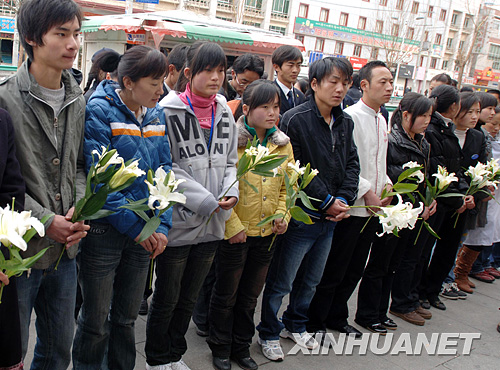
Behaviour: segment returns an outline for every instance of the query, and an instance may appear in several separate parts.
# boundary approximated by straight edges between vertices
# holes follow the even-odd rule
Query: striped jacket
[[[102,146],[117,150],[120,156],[126,161],[130,159],[139,159],[139,167],[146,172],[150,169],[154,171],[161,165],[167,173],[171,166],[171,160],[170,149],[166,131],[165,118],[162,108],[158,105],[154,108],[147,109],[141,124],[122,101],[116,91],[120,87],[114,82],[106,79],[98,87],[87,104],[85,128],[84,153],[87,171],[92,163],[92,151],[97,149],[100,153]],[[117,208],[127,203],[127,199],[134,201],[149,197],[149,193],[144,176],[139,178],[129,187],[120,192],[111,194],[108,198],[104,208],[118,211],[100,221],[109,223],[121,233],[126,234],[133,239],[138,236],[146,222],[131,211]],[[157,231],[168,236],[168,231],[171,227],[171,209],[162,215],[162,222]]]

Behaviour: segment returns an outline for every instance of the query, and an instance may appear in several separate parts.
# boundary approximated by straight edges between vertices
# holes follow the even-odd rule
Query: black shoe
[[[148,314],[148,304],[147,299],[143,299],[141,302],[140,308],[139,311],[139,315],[144,316]]]
[[[196,334],[201,337],[208,337],[209,335],[209,331],[207,330],[200,329],[199,327],[196,327]]]
[[[397,325],[392,319],[388,318],[386,318],[383,322],[382,320],[382,325],[388,329],[392,330],[396,330],[398,326]]]
[[[432,297],[434,298],[429,298],[429,302],[431,306],[441,310],[446,310],[446,307],[442,301],[437,297]]]
[[[237,363],[239,367],[245,370],[257,370],[258,368],[258,366],[256,362],[249,356],[250,357],[238,358],[233,358],[233,360]]]
[[[362,337],[362,333],[351,325],[348,324],[342,327],[332,327],[332,329],[337,331],[341,333],[350,334],[354,334],[355,336],[355,338],[360,338]]]
[[[214,355],[213,360],[213,365],[216,370],[230,370],[231,368],[231,362],[229,358],[215,357]]]
[[[380,323],[365,325],[355,320],[356,323],[366,329],[374,333],[385,335],[387,334],[387,330],[385,326],[384,326]]]
[[[425,309],[430,309],[431,306],[428,299],[422,299],[419,301],[421,306]]]

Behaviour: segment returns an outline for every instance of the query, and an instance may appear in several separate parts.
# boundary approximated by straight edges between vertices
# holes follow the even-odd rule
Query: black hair
[[[498,105],[495,109],[495,115],[500,113],[500,108]]]
[[[359,73],[354,73],[352,77],[352,87],[357,88],[359,90],[361,90],[360,85],[360,78]]]
[[[233,69],[236,74],[240,74],[247,70],[257,73],[261,79],[264,69],[264,60],[255,54],[248,53],[237,57],[232,66]]]
[[[444,113],[455,103],[459,104],[460,100],[459,93],[457,89],[449,85],[443,84],[445,85],[440,85],[433,89],[429,97],[430,98],[435,100],[434,107],[434,111],[437,111],[439,113]]]
[[[193,77],[207,69],[211,69],[222,66],[224,70],[223,86],[226,84],[225,80],[226,80],[225,76],[227,67],[227,60],[224,52],[221,46],[212,42],[197,41],[191,45],[187,51],[184,68],[190,68],[191,82]],[[175,86],[175,90],[181,92],[185,91],[187,83],[190,82],[182,72]]]
[[[380,67],[383,67],[388,69],[387,65],[384,62],[377,60],[369,62],[367,64],[360,69],[358,73],[360,82],[363,80],[367,80],[370,84],[371,83],[372,73],[373,69]]]
[[[391,126],[397,125],[402,126],[402,113],[406,111],[411,114],[410,128],[412,127],[417,117],[422,116],[431,108],[433,104],[432,100],[428,98],[421,94],[414,92],[409,92],[404,95],[395,111],[393,113],[391,119]]]
[[[88,75],[88,80],[83,92],[85,93],[89,90],[95,80],[98,84],[100,82],[99,78],[99,74],[102,69],[104,71],[103,66],[103,62],[108,63],[106,59],[112,55],[112,58],[119,58],[120,54],[113,50],[103,51],[98,54],[95,58]],[[109,67],[104,67],[104,68],[109,69]],[[111,72],[115,71],[108,71]]]
[[[243,113],[242,108],[243,104],[248,106],[250,111],[264,104],[274,102],[277,96],[278,100],[278,106],[280,103],[280,91],[277,85],[271,81],[267,80],[260,79],[255,81],[248,85],[243,94],[242,99],[240,104],[235,112],[234,117],[236,121]]]
[[[296,82],[299,84],[299,88],[302,93],[306,94],[307,91],[309,86],[309,82],[308,78],[302,78]]]
[[[167,70],[167,61],[165,55],[160,51],[148,46],[143,45],[139,45],[131,48],[122,55],[110,53],[106,54],[104,59],[102,60],[101,69],[106,72],[110,72],[117,71],[118,81],[121,88],[125,88],[123,80],[125,76],[129,77],[133,82],[145,77],[150,77],[157,79],[166,74]]]
[[[460,98],[460,109],[458,113],[457,112],[457,117],[461,116],[463,117],[472,106],[477,103],[480,103],[480,99],[477,93],[471,92],[464,92],[459,94]]]
[[[275,50],[272,55],[272,61],[273,65],[277,65],[281,68],[284,63],[290,61],[295,61],[300,59],[301,63],[303,62],[303,58],[302,54],[298,48],[290,45],[282,45]]]
[[[474,91],[473,88],[472,88],[468,86],[465,86],[461,88],[460,91],[461,92],[472,92]]]
[[[451,77],[448,74],[444,73],[440,73],[442,74],[438,74],[433,77],[432,78],[430,82],[436,81],[437,82],[441,82],[447,85],[452,85],[452,81]]]
[[[178,44],[168,53],[167,60],[168,65],[174,65],[176,69],[176,71],[180,71],[185,63],[187,51],[190,47],[187,45],[182,44]]]
[[[319,85],[323,79],[327,77],[333,73],[335,69],[340,73],[342,77],[348,80],[348,82],[351,82],[352,74],[353,71],[351,63],[345,58],[328,57],[320,59],[312,63],[309,67],[309,88],[312,94],[315,95],[310,85],[315,78]]]
[[[451,86],[456,87],[458,86],[458,81],[455,79],[451,79]]]
[[[62,25],[76,18],[81,27],[82,16],[80,7],[72,0],[26,0],[22,2],[17,14],[17,26],[19,33],[19,38],[22,45],[26,51],[30,60],[34,60],[33,50],[32,46],[27,41],[31,41],[39,45],[43,45],[43,36],[53,27]]]
[[[490,94],[486,92],[477,92],[476,94],[480,100],[481,110],[486,108],[489,107],[496,107],[498,103],[497,99],[491,94]]]
[[[488,89],[486,92],[490,94],[495,94],[499,96],[500,98],[500,90],[496,89]]]

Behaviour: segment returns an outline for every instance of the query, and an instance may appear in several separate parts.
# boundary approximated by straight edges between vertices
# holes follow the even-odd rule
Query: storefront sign
[[[357,57],[350,57],[349,59],[351,63],[354,70],[358,70],[368,63],[368,59],[361,58]]]
[[[126,33],[127,39],[127,44],[141,45],[145,45],[146,43],[146,31],[142,30],[137,30],[139,31]]]
[[[0,17],[0,30],[1,32],[14,33],[15,29],[15,19],[13,18],[4,17]]]

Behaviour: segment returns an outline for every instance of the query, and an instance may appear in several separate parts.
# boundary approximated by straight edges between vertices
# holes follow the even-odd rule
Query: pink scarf
[[[179,95],[179,97],[184,104],[189,105],[188,97],[191,102],[194,113],[198,120],[201,127],[205,129],[211,129],[212,114],[213,111],[215,116],[216,109],[215,94],[207,98],[203,97],[193,94],[190,88],[190,83],[188,83],[184,92]]]

